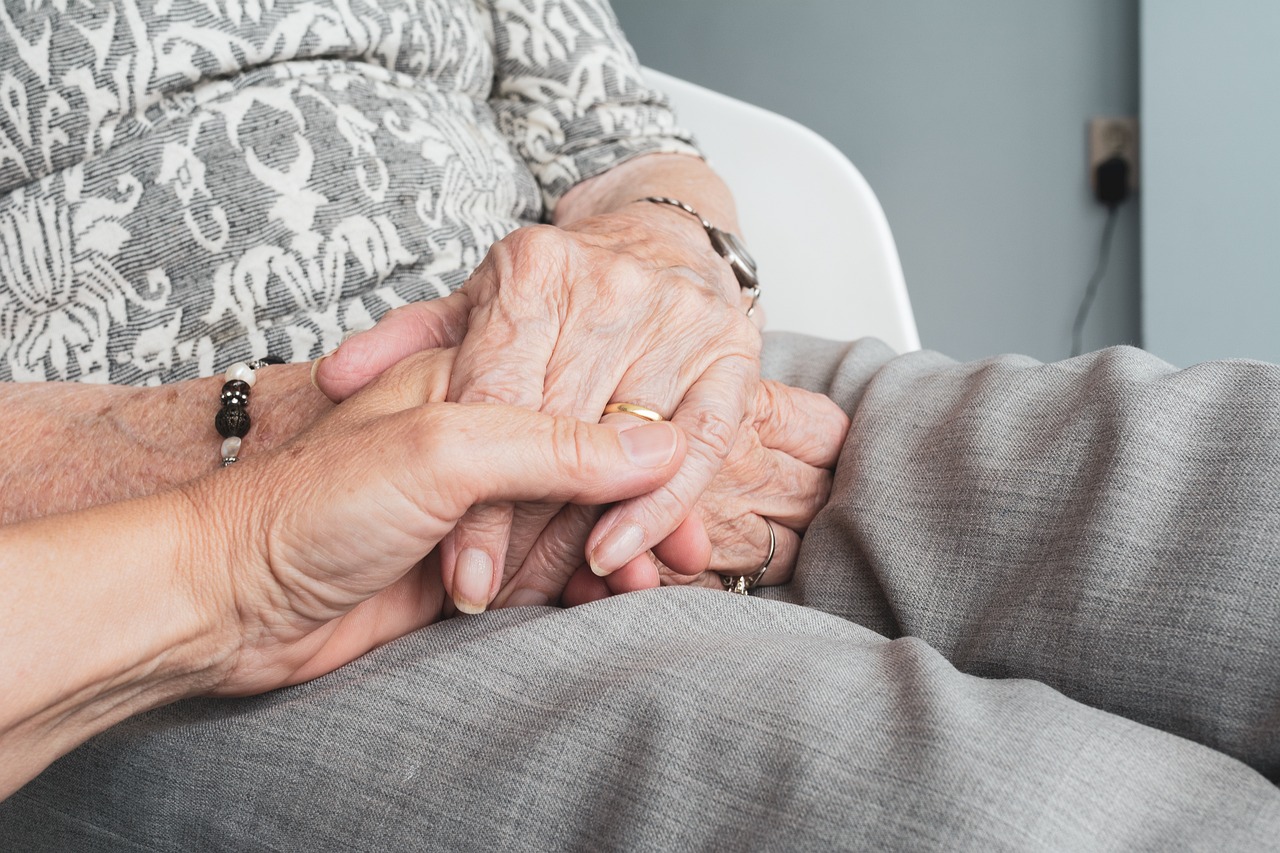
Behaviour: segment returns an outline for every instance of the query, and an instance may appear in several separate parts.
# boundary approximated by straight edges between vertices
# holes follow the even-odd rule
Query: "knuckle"
[[[646,495],[634,499],[634,514],[629,517],[644,529],[651,532],[657,531],[663,536],[671,532],[689,515],[697,501],[700,493],[692,479],[678,473],[671,480]]]
[[[436,403],[408,410],[406,414],[414,420],[411,427],[401,431],[403,439],[414,458],[421,461],[432,469],[442,467],[447,458],[440,440],[442,435],[465,434],[466,425],[460,422],[459,414],[454,407]]]
[[[756,423],[774,422],[789,423],[794,415],[794,408],[792,399],[784,392],[784,388],[774,381],[770,380],[764,380],[757,384],[755,406]]]
[[[718,460],[725,460],[734,447],[740,427],[739,423],[726,417],[723,412],[709,406],[703,406],[694,411],[688,421],[686,431],[691,440],[705,447],[712,457]]]
[[[711,574],[706,572],[699,575],[684,575],[674,571],[662,565],[659,569],[659,581],[662,586],[674,586],[707,585],[700,579],[705,575]]]
[[[495,245],[501,246],[501,257],[513,265],[515,272],[548,272],[565,266],[570,244],[568,239],[562,230],[549,225],[533,225],[520,228],[512,232]]]
[[[689,585],[694,585],[708,589],[715,590],[719,590],[724,588],[723,582],[718,574],[708,571],[692,577],[689,581]]]
[[[787,514],[787,524],[797,531],[802,532],[807,529],[819,512],[826,506],[832,482],[831,474],[823,470],[820,475],[796,486],[800,491],[792,493],[799,496],[792,512]]]
[[[804,433],[811,436],[812,452],[815,458],[820,459],[827,465],[834,465],[847,438],[851,425],[850,417],[833,402],[819,395],[815,395],[819,404],[804,412],[796,407],[793,423],[802,424],[796,429],[803,429]],[[800,418],[801,414],[808,414],[807,418]]]
[[[544,549],[558,559],[537,562],[532,567],[535,574],[550,579],[559,575],[558,566],[567,566],[569,558],[576,557],[580,559],[590,528],[572,527],[565,525],[558,525],[553,530],[549,530],[544,538]]]
[[[460,513],[473,502],[473,487],[468,478],[441,477],[439,473],[450,470],[453,458],[442,448],[441,435],[459,435],[466,425],[459,423],[449,408],[433,403],[405,411],[399,416],[404,419],[396,424],[394,441],[404,461],[404,468],[414,482],[422,487],[431,489],[438,498],[442,507],[450,507]]]
[[[709,330],[717,338],[725,337],[724,331],[736,328],[738,312],[728,305],[713,282],[709,282],[703,277],[679,269],[674,277],[677,284],[663,288],[664,299],[672,298],[678,315],[692,322],[696,322],[704,333]]]
[[[704,278],[687,267],[675,267],[668,270],[664,283],[664,293],[681,307],[690,308],[710,306],[714,301],[714,293],[708,289]]]
[[[521,569],[522,576],[531,585],[547,593],[558,593],[568,581],[569,576],[580,563],[590,529],[590,523],[583,525],[573,524],[553,525],[544,532],[537,546]]]
[[[852,424],[850,416],[832,401],[830,408],[833,414],[827,419],[833,444],[838,445],[842,444],[850,431]]]
[[[540,230],[543,226],[537,225],[529,225],[513,230],[494,243],[491,249],[491,255],[496,258],[509,257],[531,248],[539,243],[543,239]]]
[[[632,286],[644,283],[651,277],[651,272],[648,266],[635,256],[629,253],[612,252],[607,255],[608,259],[606,263],[612,273]]]
[[[678,288],[670,285],[669,276],[646,260],[630,252],[594,248],[584,255],[585,265],[583,271],[589,276],[592,283],[591,293],[600,295],[593,302],[599,309],[626,316],[630,319],[639,319],[634,315],[648,313],[635,311],[635,303],[648,304],[652,310],[666,312],[671,304],[678,304],[681,296]]]
[[[832,483],[832,474],[824,469],[810,469],[807,476],[794,482],[792,494],[799,496],[799,504],[805,516],[810,517],[825,504]]]
[[[656,297],[660,294],[667,295],[655,278],[653,271],[638,259],[630,255],[615,255],[608,261],[608,270],[602,278],[611,289],[623,291],[630,298]],[[628,306],[618,306],[624,308]]]
[[[540,304],[566,280],[572,243],[560,229],[547,225],[532,225],[516,229],[495,243],[464,286],[464,290],[472,293],[472,298],[481,302],[517,303],[524,302]]]
[[[557,467],[562,470],[586,474],[592,471],[596,453],[590,425],[573,417],[558,416],[554,418],[551,447]]]
[[[510,519],[509,504],[501,505],[479,505],[471,507],[459,521],[456,530],[458,548],[471,547],[483,547],[496,543],[504,545],[510,532]]]
[[[826,440],[823,448],[831,449],[833,457],[838,454],[846,439],[851,425],[848,418],[846,416],[829,423],[826,434]]]
[[[755,387],[760,383],[760,363],[758,358],[752,354],[738,352],[727,356],[723,359],[731,377],[736,381],[738,387],[742,389],[742,404],[744,408],[748,406],[753,396]]]
[[[536,410],[541,402],[537,395],[523,392],[518,386],[498,383],[467,387],[460,391],[456,402],[480,405],[504,405]]]

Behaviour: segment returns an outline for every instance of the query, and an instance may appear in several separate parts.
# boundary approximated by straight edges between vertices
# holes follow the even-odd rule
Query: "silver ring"
[[[773,525],[767,518],[763,518],[769,531],[769,546],[768,553],[762,565],[754,573],[747,575],[722,575],[722,581],[727,591],[737,594],[747,595],[760,581],[770,566],[776,551],[776,535]]]

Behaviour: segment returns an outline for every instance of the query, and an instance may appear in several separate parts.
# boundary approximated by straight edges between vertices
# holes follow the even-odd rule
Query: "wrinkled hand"
[[[559,601],[571,605],[656,585],[694,584],[723,589],[722,575],[752,574],[763,564],[769,545],[768,518],[774,529],[777,550],[760,584],[786,584],[794,569],[802,535],[829,497],[832,473],[849,429],[849,417],[826,396],[765,380],[758,387],[753,425],[743,431],[725,464],[687,522],[653,549],[657,562],[642,555],[621,571],[603,579],[594,576],[581,561],[583,531],[601,510],[587,506],[566,506],[544,531],[521,570],[512,577],[494,602],[501,607]]]
[[[795,569],[802,536],[829,498],[834,470],[850,426],[849,417],[826,396],[772,382],[762,383],[754,431],[745,434],[741,453],[738,448],[697,507],[711,545],[709,569],[696,575],[689,573],[697,564],[697,552],[685,552],[683,541],[665,542],[654,551],[664,564],[663,585],[697,584],[723,590],[723,575],[751,575],[759,569],[768,553],[769,537],[764,518],[772,524],[776,541],[775,555],[758,585],[787,584]]]
[[[668,424],[636,425],[625,430],[498,405],[445,404],[453,353],[436,352],[410,357],[278,451],[261,454],[182,487],[203,518],[210,519],[211,541],[201,543],[201,554],[226,556],[226,574],[205,570],[206,601],[224,603],[230,646],[237,649],[216,694],[249,694],[314,678],[440,616],[444,594],[437,566],[424,558],[474,504],[505,500],[602,503],[648,493],[675,475],[684,457],[684,436]]]
[[[686,434],[689,450],[679,473],[657,491],[622,502],[602,514],[584,545],[593,570],[605,576],[627,566],[677,529],[721,467],[749,415],[758,379],[759,333],[746,314],[737,281],[692,217],[651,204],[636,204],[614,213],[579,221],[567,229],[541,226],[520,229],[496,244],[462,289],[446,299],[403,307],[387,315],[375,328],[350,340],[317,367],[316,382],[332,399],[342,399],[412,351],[461,341],[448,399],[463,402],[498,402],[596,423],[610,401],[632,402],[659,411]],[[514,571],[555,512],[553,508],[521,508],[515,536],[512,532],[513,507],[495,503],[472,509],[441,546],[442,581],[460,608],[473,613],[491,603],[508,569]]]

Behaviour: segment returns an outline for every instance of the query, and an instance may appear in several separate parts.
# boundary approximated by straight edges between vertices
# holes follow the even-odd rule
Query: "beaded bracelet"
[[[243,438],[250,429],[251,423],[247,410],[250,390],[256,381],[255,370],[269,364],[284,364],[284,359],[269,355],[264,358],[246,362],[238,362],[231,365],[225,373],[225,381],[221,393],[221,408],[215,417],[215,429],[223,438],[220,450],[223,467],[227,467],[237,461]]]

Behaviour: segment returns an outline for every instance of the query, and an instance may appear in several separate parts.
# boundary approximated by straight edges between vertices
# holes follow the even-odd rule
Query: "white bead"
[[[242,443],[241,438],[233,436],[225,438],[221,446],[221,454],[223,458],[238,456]]]
[[[253,388],[255,381],[255,372],[246,362],[238,362],[231,365],[227,370],[225,376],[225,381],[233,381],[237,380],[242,381]]]

